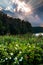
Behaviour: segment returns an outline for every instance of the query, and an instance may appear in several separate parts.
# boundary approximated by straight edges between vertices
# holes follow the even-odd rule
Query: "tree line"
[[[32,25],[27,21],[22,20],[18,18],[16,19],[17,18],[13,18],[6,15],[8,14],[4,14],[4,13],[0,11],[0,35],[9,34],[9,33],[12,34],[24,34],[28,32],[32,32]]]

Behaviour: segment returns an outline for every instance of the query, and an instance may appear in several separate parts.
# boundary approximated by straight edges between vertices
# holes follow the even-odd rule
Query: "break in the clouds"
[[[30,23],[34,26],[41,26],[43,23],[43,0],[0,0],[0,11],[2,8],[6,11],[10,11],[10,13],[7,13],[8,15],[14,17],[14,18],[18,18],[22,19],[27,20],[30,22],[32,22]]]

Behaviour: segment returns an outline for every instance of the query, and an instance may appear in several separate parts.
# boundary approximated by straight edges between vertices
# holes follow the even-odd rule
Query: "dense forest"
[[[7,16],[8,15],[0,11],[0,35],[9,34],[9,33],[12,34],[22,34],[30,32],[32,32],[32,25],[27,21],[22,20],[18,18],[18,19]]]

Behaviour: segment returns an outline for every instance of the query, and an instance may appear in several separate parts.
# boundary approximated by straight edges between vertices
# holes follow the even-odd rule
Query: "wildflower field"
[[[18,35],[6,36],[8,35],[4,36],[0,36],[0,65],[43,65],[43,36],[39,36],[37,37],[33,35],[30,36],[29,34],[26,34],[22,35]]]

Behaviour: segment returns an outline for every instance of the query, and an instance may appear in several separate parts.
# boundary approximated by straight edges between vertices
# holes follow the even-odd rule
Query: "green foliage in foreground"
[[[0,36],[0,65],[43,65],[43,37],[41,36],[37,37],[33,36],[29,37],[29,35],[22,35],[24,36],[20,35],[15,35],[17,36]]]

